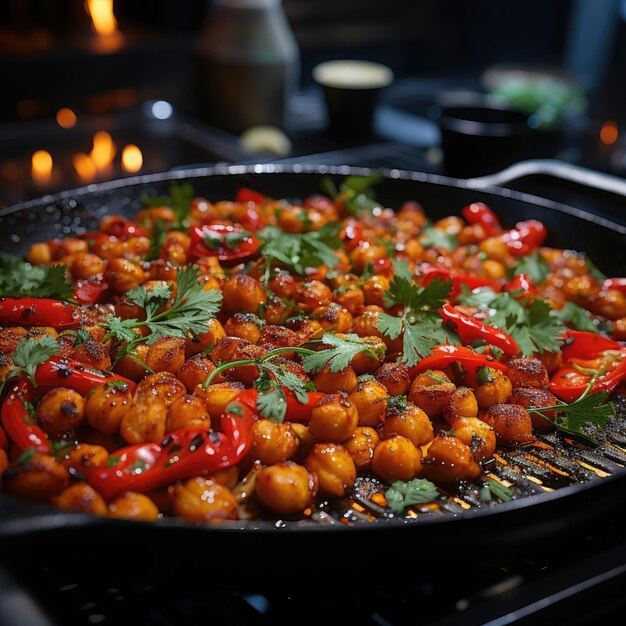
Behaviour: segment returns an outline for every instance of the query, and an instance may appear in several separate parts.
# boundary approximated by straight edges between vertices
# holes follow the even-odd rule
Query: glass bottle
[[[238,134],[248,127],[260,124],[274,125],[284,129],[287,125],[287,108],[289,99],[297,87],[300,59],[298,46],[283,9],[281,0],[214,0],[214,13],[208,18],[199,38],[197,49],[199,115],[214,126]]]

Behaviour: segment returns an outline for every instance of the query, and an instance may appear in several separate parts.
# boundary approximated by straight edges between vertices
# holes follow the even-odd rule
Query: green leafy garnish
[[[144,309],[146,313],[146,320],[131,319],[123,320],[118,317],[113,317],[103,324],[109,335],[123,342],[145,342],[151,344],[163,337],[172,337],[189,338],[207,331],[206,324],[218,312],[222,297],[219,290],[204,290],[203,285],[198,282],[198,270],[193,265],[178,271],[176,296],[170,308],[162,308],[171,299],[171,290],[167,284],[156,285],[150,292],[143,286],[130,291],[126,295],[131,302]],[[140,337],[134,331],[143,327],[149,331],[146,336]]]
[[[375,199],[372,187],[381,181],[383,177],[382,173],[375,172],[367,176],[349,176],[344,179],[338,189],[331,177],[327,176],[322,179],[321,186],[324,193],[336,201],[342,203],[349,213],[354,214],[365,212],[370,212],[381,205]]]
[[[114,467],[120,463],[121,459],[119,456],[110,455],[107,459],[105,463],[105,468],[110,468]]]
[[[35,446],[31,446],[24,449],[21,453],[16,460],[16,463],[22,466],[27,466],[36,452],[37,451]]]
[[[393,482],[390,487],[385,493],[385,498],[389,507],[396,513],[400,514],[408,507],[415,504],[422,504],[432,502],[438,498],[440,494],[435,484],[425,479],[418,479],[416,478],[408,482],[398,481]]]
[[[521,257],[509,273],[510,277],[523,273],[530,277],[534,284],[538,285],[545,281],[550,271],[549,265],[538,251],[537,251],[532,254],[527,256]]]
[[[332,373],[338,372],[347,367],[356,355],[363,353],[381,362],[385,359],[385,346],[373,346],[357,335],[349,334],[343,337],[327,332],[318,342],[331,347],[305,356],[302,361],[302,365],[307,372],[317,373],[327,365]]]
[[[137,459],[130,465],[128,469],[130,473],[138,474],[143,472],[147,467],[147,466],[146,462],[141,459]]]
[[[379,314],[378,329],[393,340],[403,334],[403,353],[400,360],[411,366],[430,354],[436,345],[447,343],[459,344],[459,340],[454,333],[442,325],[443,320],[437,312],[449,295],[452,287],[452,282],[435,279],[425,288],[419,288],[413,281],[407,263],[400,261],[394,261],[394,277],[390,283],[390,288],[385,294],[385,301],[388,306],[401,305],[405,307],[402,317],[395,317],[386,313]]]
[[[55,339],[49,335],[45,334],[35,338],[21,338],[11,356],[13,364],[12,368],[6,373],[4,381],[0,387],[0,393],[2,393],[4,387],[9,380],[17,376],[24,375],[36,386],[35,373],[38,366],[59,352],[59,347]]]
[[[74,286],[66,278],[67,265],[42,266],[29,264],[18,257],[0,252],[0,296],[19,298],[23,297],[38,298],[49,298],[67,301],[72,300],[74,293]]]
[[[190,203],[194,196],[194,187],[189,183],[175,183],[170,184],[169,196],[151,197],[145,197],[141,198],[142,204],[146,206],[166,206],[172,209],[176,215],[176,219],[171,226],[172,229],[184,229],[190,226],[189,216],[190,210]]]
[[[151,239],[151,246],[149,252],[145,255],[144,260],[151,261],[159,258],[161,248],[166,239],[168,231],[163,220],[157,218],[155,221],[150,235]]]
[[[441,229],[433,226],[426,226],[421,230],[419,238],[420,242],[425,248],[432,247],[444,248],[449,251],[456,249],[459,245],[457,238],[453,235],[448,233]]]
[[[586,256],[585,261],[587,268],[589,272],[598,282],[602,283],[607,280],[607,276],[596,266],[588,256]]]
[[[561,310],[557,310],[552,312],[554,316],[561,320],[564,323],[570,323],[575,329],[597,333],[600,329],[600,325],[599,321],[592,319],[587,311],[578,305],[572,302],[567,302]]]
[[[484,502],[488,502],[492,500],[493,495],[503,502],[507,502],[513,499],[514,495],[513,491],[511,489],[492,479],[487,479],[484,483],[484,485],[480,493],[480,499]]]

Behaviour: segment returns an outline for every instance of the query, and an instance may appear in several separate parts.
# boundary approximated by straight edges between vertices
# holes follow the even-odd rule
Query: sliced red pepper
[[[345,222],[346,224],[340,233],[340,238],[344,244],[346,251],[349,252],[355,249],[359,244],[359,243],[365,239],[363,224],[351,218]]]
[[[506,355],[513,356],[519,352],[519,347],[516,341],[509,335],[501,330],[488,325],[470,316],[464,314],[459,311],[449,303],[445,303],[439,310],[439,313],[444,320],[454,325],[454,329],[463,343],[468,344],[477,339],[483,340],[487,343],[502,349]]]
[[[477,202],[466,206],[460,211],[468,224],[477,224],[481,225],[489,237],[495,236],[502,233],[502,227],[499,219],[492,209],[482,202]]]
[[[110,216],[104,223],[101,232],[117,237],[119,239],[124,240],[133,237],[138,237],[140,236],[149,237],[150,233],[146,228],[138,226],[135,222],[124,218],[120,216]]]
[[[266,201],[267,197],[264,195],[251,189],[246,187],[241,187],[238,191],[235,198],[235,202],[243,203],[250,202],[257,204],[260,204]]]
[[[626,294],[626,278],[609,278],[604,281],[602,285],[603,289],[608,290],[616,290]]]
[[[79,328],[82,316],[79,307],[62,301],[44,298],[6,298],[0,298],[0,325],[41,326],[50,326],[61,329]]]
[[[20,377],[12,388],[2,405],[0,412],[3,427],[11,440],[20,451],[30,447],[35,447],[40,453],[50,453],[50,447],[46,433],[37,425],[25,406],[25,402],[33,402],[37,395],[37,391],[29,380],[24,377]]]
[[[191,229],[191,242],[188,255],[192,258],[216,256],[223,265],[235,265],[253,258],[258,252],[260,245],[258,238],[237,225],[213,224],[207,224],[200,226],[196,226]]]
[[[518,300],[523,300],[530,297],[534,297],[536,294],[536,290],[532,279],[527,275],[523,273],[520,273],[507,282],[505,284],[502,289],[506,292],[517,292],[514,297]]]
[[[584,359],[596,359],[602,352],[612,350],[622,350],[622,344],[601,335],[585,331],[572,330],[568,330],[563,334],[564,344],[561,349],[564,363],[573,358]]]
[[[465,285],[471,290],[481,287],[489,287],[497,292],[500,291],[500,285],[493,281],[485,278],[475,277],[443,267],[437,266],[427,266],[421,270],[421,283],[422,287],[426,287],[436,278],[447,280],[452,282],[452,289],[450,293],[450,299],[456,298],[461,292],[461,286]]]
[[[79,304],[84,305],[95,304],[103,300],[103,295],[106,291],[108,287],[107,283],[103,280],[94,279],[92,278],[84,280],[78,280],[75,287],[74,298]]]
[[[544,224],[537,220],[532,219],[526,221],[518,222],[512,230],[504,233],[503,238],[505,244],[510,254],[514,256],[525,256],[531,253],[543,244],[547,236],[547,230]]]
[[[483,366],[488,366],[505,372],[509,369],[507,365],[496,360],[493,356],[476,352],[466,347],[446,344],[437,346],[433,349],[431,354],[409,369],[410,377],[414,378],[417,374],[430,369],[442,369],[455,362],[461,363],[465,369],[474,370]]]

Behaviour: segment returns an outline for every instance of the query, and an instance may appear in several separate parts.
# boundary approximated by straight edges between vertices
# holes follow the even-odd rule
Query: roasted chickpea
[[[229,520],[235,520],[239,518],[236,499],[228,489],[212,480],[201,477],[189,479],[182,485],[175,487],[173,502],[173,511],[175,515],[189,521],[195,522]]]
[[[224,329],[227,336],[233,336],[240,337],[249,341],[254,344],[258,342],[261,336],[261,329],[258,321],[254,321],[254,314],[248,313],[237,313],[228,319],[224,326]]]
[[[547,390],[521,387],[514,390],[511,396],[511,403],[522,406],[526,409],[532,408],[535,409],[540,409],[545,407],[554,406],[558,404],[557,398]],[[543,413],[550,419],[546,419],[534,413],[530,413],[530,416],[533,429],[541,431],[553,429],[552,421],[556,418],[558,411],[548,411]]]
[[[85,483],[78,483],[69,487],[56,497],[55,501],[55,505],[62,509],[84,512],[102,516],[106,516],[108,512],[107,506],[101,495],[96,492],[93,488]]]
[[[457,438],[444,435],[438,435],[429,446],[427,453],[423,460],[423,476],[436,483],[457,483],[463,480],[471,480],[478,477],[481,473],[481,469],[474,459],[471,449]]]
[[[241,365],[227,369],[223,373],[225,378],[237,381],[242,383],[247,387],[251,387],[260,375],[259,368],[255,365],[252,364],[248,365]],[[235,351],[234,360],[243,360],[258,359],[266,354],[267,350],[261,346],[250,344]]]
[[[204,401],[199,397],[195,395],[186,394],[174,402],[168,411],[166,422],[166,432],[170,432],[178,429],[194,427],[201,427],[209,430],[211,426],[211,419]]]
[[[26,260],[33,265],[45,265],[52,262],[52,253],[49,244],[44,242],[36,243],[31,246],[26,256]]]
[[[358,413],[354,405],[344,396],[333,394],[324,396],[313,408],[309,423],[309,431],[318,442],[325,442],[340,443],[345,441],[353,435],[358,423]]]
[[[420,374],[413,380],[408,397],[410,401],[417,405],[431,418],[437,417],[448,404],[456,388],[445,373],[439,370],[429,370]]]
[[[532,357],[518,356],[520,357],[514,357],[508,362],[509,370],[507,375],[511,382],[513,389],[520,387],[543,389],[547,388],[549,384],[549,378],[546,368],[539,359]]]
[[[330,368],[327,364],[319,373],[315,375],[313,382],[318,390],[327,393],[343,392],[350,393],[356,388],[358,382],[356,373],[352,367],[348,366],[337,372],[331,372]]]
[[[506,245],[501,236],[497,236],[493,237],[489,237],[478,244],[478,250],[494,260],[504,263],[510,258],[510,254]]]
[[[81,473],[90,468],[104,466],[110,454],[105,447],[88,443],[78,443],[75,447],[67,449],[59,460],[68,470],[74,470]]]
[[[215,368],[215,366],[209,357],[200,354],[196,354],[185,362],[181,368],[177,371],[177,376],[184,384],[188,392],[193,392],[195,388],[203,383],[209,375]]]
[[[259,306],[267,303],[267,296],[265,291],[261,284],[257,280],[246,274],[236,274],[224,282],[223,290],[223,308],[233,313],[238,312],[257,313]]]
[[[132,348],[129,353],[120,358],[114,366],[113,370],[122,376],[136,382],[141,380],[148,371],[142,363],[146,362],[149,347],[144,343],[140,343]]]
[[[216,345],[221,339],[226,337],[226,333],[221,323],[216,318],[212,318],[206,322],[206,331],[199,334],[193,339],[188,340],[186,348],[186,356],[188,357],[204,351]]]
[[[376,380],[383,385],[391,396],[405,395],[409,390],[411,384],[408,367],[405,363],[383,363],[374,373]]]
[[[395,398],[390,403],[384,422],[384,427],[383,432],[386,437],[393,435],[400,435],[407,438],[417,447],[425,445],[433,440],[434,434],[432,424],[425,412],[414,404],[401,397],[401,399]]]
[[[236,382],[226,382],[222,383],[211,384],[206,390],[199,386],[195,388],[195,393],[203,399],[212,420],[216,422],[225,410],[229,403],[235,399],[241,392],[244,388],[243,384]]]
[[[132,393],[127,385],[117,386],[102,385],[93,389],[86,397],[85,404],[85,409],[87,420],[91,427],[105,434],[116,434],[119,430],[120,424],[124,416],[130,408],[132,399]]]
[[[146,365],[155,372],[161,372],[165,371],[175,374],[181,368],[185,361],[185,339],[174,337],[163,337],[158,339],[150,346],[147,354]]]
[[[556,370],[560,368],[562,364],[562,355],[560,351],[554,352],[545,351],[541,354],[535,356],[540,359],[549,375],[553,374]],[[616,340],[619,340],[619,337],[616,337],[614,331],[613,335]],[[615,325],[614,328],[615,331]]]
[[[388,252],[386,246],[373,244],[367,241],[361,241],[356,248],[355,248],[350,252],[349,256],[353,266],[352,272],[361,275],[368,263],[373,263],[378,260],[388,257]]]
[[[281,515],[289,515],[301,513],[313,503],[313,499],[317,491],[317,485],[315,477],[304,467],[295,463],[287,461],[264,468],[257,475],[255,486],[255,492],[260,504],[265,508]]]
[[[377,305],[382,307],[385,305],[384,300],[384,294],[389,288],[389,279],[384,276],[379,275],[375,275],[366,280],[363,284],[362,288],[364,295],[366,305]]]
[[[382,421],[387,409],[387,400],[389,395],[384,385],[372,378],[372,379],[358,383],[356,388],[348,396],[348,400],[356,407],[359,418],[358,426],[366,426],[375,427]]]
[[[117,258],[109,259],[104,275],[108,285],[114,291],[120,294],[124,294],[129,291],[136,288],[144,283],[146,279],[145,273],[141,266],[133,263],[127,259]]]
[[[355,464],[357,471],[361,471],[370,467],[375,449],[381,439],[374,428],[368,427],[357,427],[351,438],[344,443],[348,452],[351,456]]]
[[[453,393],[449,400],[443,408],[443,416],[450,425],[457,419],[461,417],[476,417],[478,413],[478,404],[473,390],[467,387],[458,387]]]
[[[85,403],[83,398],[80,394],[73,390],[57,386],[42,397],[36,411],[37,418],[41,428],[53,438],[71,437],[83,421],[85,414]]]
[[[351,364],[357,374],[371,373],[381,366],[385,359],[386,351],[386,345],[380,338],[373,336],[361,338],[362,342],[368,349],[368,353],[362,352],[353,357]]]
[[[41,453],[36,452],[26,460],[19,460],[6,469],[2,477],[3,489],[9,494],[33,500],[43,500],[47,501],[58,495],[68,487],[70,482],[70,474],[66,468],[52,457]]]
[[[312,312],[312,317],[318,321],[323,328],[331,328],[338,333],[346,333],[352,328],[353,322],[352,314],[348,310],[333,302],[326,306],[319,307]]]
[[[503,441],[507,443],[518,444],[525,444],[532,443],[535,439],[532,433],[532,422],[530,416],[524,407],[514,404],[495,404],[489,408],[484,418],[485,422],[493,427],[498,437]]]
[[[329,305],[333,298],[330,288],[325,283],[318,280],[312,280],[302,284],[296,293],[295,299],[299,308],[307,313],[310,313],[320,307]]]
[[[420,473],[422,468],[421,463],[422,453],[406,436],[394,435],[388,438],[381,440],[374,450],[372,461],[372,470],[376,476],[387,482],[391,482],[396,480],[409,481]]]
[[[459,417],[453,422],[452,427],[454,436],[470,448],[476,462],[482,462],[492,457],[496,447],[496,435],[492,427],[485,422],[475,417]]]
[[[98,341],[88,340],[71,351],[70,357],[76,360],[98,369],[107,370],[111,368],[111,360],[107,347]]]
[[[365,296],[363,291],[357,284],[348,284],[340,287],[332,293],[332,299],[340,306],[348,311],[353,316],[361,313],[365,303]]]
[[[252,428],[252,441],[250,451],[250,456],[265,465],[271,465],[285,461],[294,457],[298,450],[299,446],[299,440],[290,423],[286,422],[280,423],[276,423],[266,419],[259,419],[254,424]]]
[[[510,379],[501,371],[490,367],[479,368],[476,378],[478,385],[474,393],[479,406],[483,409],[487,409],[494,404],[506,402],[510,397],[512,389],[512,384]]]
[[[356,468],[353,460],[345,447],[339,444],[327,443],[317,443],[307,457],[305,464],[306,468],[318,476],[320,492],[326,495],[338,497],[344,496],[353,486],[356,479]]]
[[[159,510],[152,500],[147,496],[143,494],[129,491],[119,496],[109,504],[109,515],[114,518],[139,521],[153,521],[159,519]]]
[[[220,365],[224,363],[228,363],[237,359],[237,355],[240,354],[244,347],[253,345],[247,340],[237,337],[226,337],[218,339],[214,346],[210,351],[209,356],[215,365]]]
[[[170,207],[160,206],[155,206],[142,209],[137,214],[135,218],[136,222],[140,224],[145,225],[151,229],[160,221],[167,225],[168,225],[174,222],[176,218],[176,213]]]

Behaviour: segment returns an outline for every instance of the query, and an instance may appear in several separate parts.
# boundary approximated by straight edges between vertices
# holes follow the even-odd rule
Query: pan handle
[[[626,199],[626,180],[613,175],[600,172],[554,159],[532,159],[519,162],[493,174],[467,179],[467,186],[477,189],[482,189],[492,186],[506,187],[509,183],[528,176],[539,175],[550,176],[558,179],[567,181],[596,190],[615,194]]]

